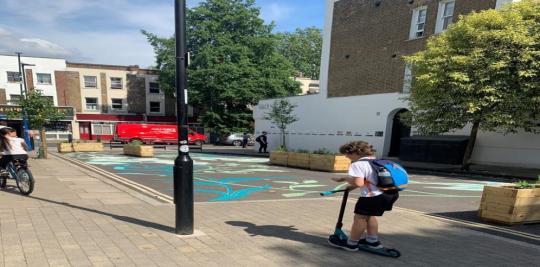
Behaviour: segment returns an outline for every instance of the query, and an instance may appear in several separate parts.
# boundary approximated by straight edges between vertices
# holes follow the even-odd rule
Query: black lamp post
[[[26,65],[33,66],[33,64],[27,64],[21,63],[21,52],[16,52],[18,59],[20,81],[20,100],[26,99],[27,88],[26,87],[26,76],[24,72],[24,66]],[[27,114],[26,110],[22,109],[21,110],[22,121],[23,131],[23,136],[26,143],[32,151],[33,147],[33,146],[30,139],[29,130],[29,123]],[[24,92],[23,89],[23,83],[24,85]]]
[[[174,170],[174,189],[175,219],[176,223],[175,232],[180,235],[190,235],[194,233],[193,174],[193,161],[189,155],[188,131],[187,118],[187,79],[186,70],[187,66],[186,37],[186,0],[175,0],[175,25],[176,47],[176,91],[177,111],[178,133],[178,155],[175,161]]]

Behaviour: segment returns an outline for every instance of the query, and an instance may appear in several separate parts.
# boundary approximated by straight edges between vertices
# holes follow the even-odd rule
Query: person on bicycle
[[[0,148],[2,156],[0,160],[0,166],[2,169],[4,173],[8,163],[16,159],[24,160],[24,161],[28,160],[28,147],[23,139],[17,137],[17,133],[15,129],[9,127],[5,127],[0,129]]]

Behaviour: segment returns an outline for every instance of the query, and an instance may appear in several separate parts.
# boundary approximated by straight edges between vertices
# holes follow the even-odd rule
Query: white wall
[[[28,57],[21,56],[21,63],[32,64],[36,66],[26,66],[25,69],[31,69],[32,71],[34,86],[37,89],[42,90],[45,96],[52,96],[54,100],[54,104],[58,105],[55,76],[54,71],[64,71],[66,68],[66,63],[64,59]],[[20,87],[18,83],[7,83],[7,71],[15,72],[19,71],[17,56],[5,55],[0,55],[0,88],[6,89],[7,100],[10,101],[10,95],[20,95]],[[37,73],[46,73],[51,75],[51,84],[49,85],[37,84]],[[32,87],[29,83],[27,87]]]
[[[396,111],[407,108],[407,104],[402,99],[403,95],[397,93],[337,98],[327,98],[329,60],[333,7],[334,0],[327,0],[327,11],[324,32],[320,82],[320,94],[303,96],[297,96],[286,98],[291,102],[298,105],[295,111],[298,121],[289,126],[286,141],[289,149],[315,150],[325,148],[331,151],[337,151],[340,145],[353,140],[363,140],[372,144],[376,150],[379,157],[387,154],[390,142],[392,118]],[[473,162],[487,164],[520,166],[540,168],[540,135],[521,133],[514,135],[505,135],[494,133],[480,133],[473,156]],[[264,115],[269,109],[274,100],[262,100],[254,110],[255,128],[256,135],[267,130],[270,150],[274,149],[280,145],[281,137],[278,129],[267,120],[264,120]],[[468,128],[450,134],[468,135]],[[383,137],[374,136],[377,131],[383,131]],[[339,130],[345,135],[336,135]],[[352,135],[347,137],[347,132]]]
[[[322,148],[337,152],[340,145],[353,140],[365,140],[374,146],[379,156],[383,155],[387,132],[387,117],[398,109],[405,108],[405,103],[400,99],[403,95],[396,93],[390,94],[378,94],[374,95],[324,99],[315,96],[307,96],[289,97],[289,101],[298,105],[294,114],[300,119],[288,127],[287,143],[288,149],[299,149],[316,150]],[[280,145],[280,138],[279,129],[263,118],[274,100],[265,100],[260,102],[253,114],[256,121],[256,134],[265,131],[269,132],[269,147],[271,151]],[[382,137],[375,136],[375,132],[384,132]],[[343,135],[338,135],[340,131]]]

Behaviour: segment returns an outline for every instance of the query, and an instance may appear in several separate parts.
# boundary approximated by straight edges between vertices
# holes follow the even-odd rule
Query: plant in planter
[[[344,172],[348,170],[350,163],[351,163],[349,159],[342,155],[337,154],[333,153],[326,149],[322,148],[313,152],[310,156],[309,164],[309,168],[313,170],[327,171],[330,172]]]
[[[288,161],[287,165],[293,167],[305,168],[309,168],[310,152],[307,150],[305,150],[300,149],[295,152],[289,152],[288,155]]]
[[[540,222],[540,185],[537,183],[530,183],[526,181],[518,181],[512,185],[500,186],[485,186],[484,189],[478,214],[481,219],[510,225],[528,223],[536,223]]]
[[[153,157],[154,155],[154,150],[153,146],[149,145],[146,145],[142,142],[138,140],[135,140],[123,146],[123,154],[128,155],[140,157]]]
[[[287,166],[288,162],[288,152],[286,148],[282,146],[279,147],[279,148],[275,150],[270,152],[270,163],[275,165],[286,166]]]

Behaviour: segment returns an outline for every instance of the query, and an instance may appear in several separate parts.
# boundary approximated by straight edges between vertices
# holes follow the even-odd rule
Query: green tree
[[[298,29],[294,32],[288,33],[279,33],[278,38],[280,39],[279,48],[280,53],[286,58],[291,61],[297,73],[295,76],[302,76],[317,80],[319,79],[322,45],[322,33],[321,29],[314,27],[310,27],[303,29]]]
[[[57,121],[65,117],[65,114],[54,107],[54,103],[48,98],[43,95],[41,90],[35,89],[29,92],[26,96],[27,97],[20,100],[19,105],[25,113],[30,124],[30,128],[39,130],[41,143],[39,156],[43,158],[48,158],[45,129],[45,125],[50,122]],[[7,115],[12,118],[20,118],[22,114],[18,111],[11,111]]]
[[[251,131],[253,123],[251,107],[257,104],[260,99],[292,95],[300,92],[299,84],[291,79],[294,73],[291,63],[280,54],[277,49],[278,40],[272,32],[273,25],[267,25],[260,17],[260,10],[254,6],[254,0],[206,0],[196,7],[187,11],[187,34],[188,50],[192,53],[191,64],[188,69],[188,81],[190,105],[195,107],[202,123],[217,133]],[[153,34],[143,31],[154,48],[156,55],[157,68],[160,72],[159,80],[162,87],[170,96],[174,92],[175,58],[175,38],[161,38]]]
[[[426,50],[405,58],[413,67],[414,76],[412,90],[409,98],[412,114],[412,124],[425,134],[439,134],[471,126],[470,137],[461,168],[468,169],[479,130],[501,132],[505,134],[521,131],[540,132],[540,106],[540,5],[538,0],[525,0],[517,4],[510,5],[502,10],[488,10],[464,16],[443,33],[429,39]]]
[[[294,110],[298,105],[293,104],[286,99],[279,99],[274,101],[269,110],[265,115],[265,119],[269,120],[279,128],[281,133],[282,138],[281,147],[287,149],[285,137],[285,131],[288,126],[289,125],[299,120],[294,114]]]

